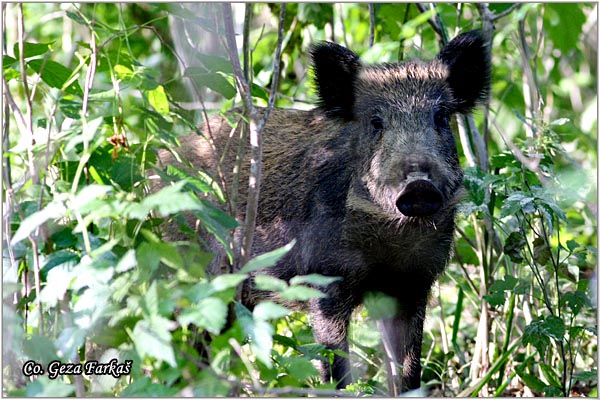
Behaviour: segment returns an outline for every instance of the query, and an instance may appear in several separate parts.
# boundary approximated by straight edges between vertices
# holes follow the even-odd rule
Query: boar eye
[[[443,110],[436,110],[434,113],[433,117],[433,121],[436,128],[441,129],[449,129],[450,121],[450,115],[447,111]]]
[[[373,129],[375,133],[379,133],[383,130],[384,126],[383,120],[379,115],[378,117],[377,115],[372,117],[370,122]]]

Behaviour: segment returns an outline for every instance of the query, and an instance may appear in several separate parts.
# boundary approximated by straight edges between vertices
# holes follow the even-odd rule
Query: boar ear
[[[332,117],[338,117],[348,120],[353,120],[353,109],[355,97],[354,92],[355,81],[361,66],[359,58],[355,53],[343,47],[331,42],[322,42],[312,47],[310,53],[313,65],[316,84],[320,99],[320,106],[323,107],[327,114]]]
[[[458,35],[442,49],[437,58],[443,62],[449,69],[449,76],[447,81],[453,92],[455,99],[458,103],[457,111],[463,112],[467,112],[474,107],[477,102],[483,100],[487,97],[489,91],[491,68],[490,53],[485,39],[480,31],[476,30]]]

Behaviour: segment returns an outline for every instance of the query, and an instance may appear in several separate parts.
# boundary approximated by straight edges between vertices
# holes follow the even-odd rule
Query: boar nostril
[[[443,198],[441,193],[430,181],[424,180],[416,180],[409,183],[399,196],[396,202],[396,206],[401,213],[409,217],[421,217],[430,216],[437,212],[442,207]]]

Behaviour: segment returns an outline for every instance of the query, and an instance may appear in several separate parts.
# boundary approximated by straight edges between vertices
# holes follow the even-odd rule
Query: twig
[[[514,11],[522,7],[522,3],[515,3],[505,10],[497,14],[493,14],[492,18],[491,16],[491,21],[494,22],[501,18],[502,18],[508,15]],[[481,4],[485,4],[483,3],[478,3]]]
[[[369,38],[369,47],[372,47],[374,43],[375,35],[375,16],[374,7],[372,3],[368,4],[369,15],[369,19],[370,23],[369,30],[370,33]]]
[[[434,30],[438,36],[440,40],[442,45],[446,45],[448,42],[448,37],[440,18],[436,11],[435,15],[435,19],[429,17],[428,22]],[[421,3],[415,3],[420,12],[424,13],[428,12],[427,7]],[[435,10],[433,2],[430,7]]]
[[[281,5],[277,46],[275,56],[273,71],[272,91],[269,97],[268,105],[261,119],[253,105],[249,82],[245,78],[242,70],[237,52],[231,4],[222,4],[225,29],[225,36],[227,50],[232,66],[237,86],[243,101],[245,114],[248,119],[250,131],[251,160],[244,228],[240,257],[238,264],[239,268],[249,260],[253,241],[257,215],[261,176],[262,160],[262,131],[274,105],[279,79],[281,56],[281,50],[284,34],[285,3]]]
[[[336,7],[338,10],[338,15],[342,30],[342,35],[344,43],[347,48],[350,47],[348,42],[347,37],[346,29],[343,16],[342,13],[342,4],[340,3],[336,3]]]

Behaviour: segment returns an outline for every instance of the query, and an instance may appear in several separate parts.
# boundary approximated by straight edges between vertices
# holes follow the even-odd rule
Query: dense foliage
[[[3,306],[3,396],[113,396],[334,395],[334,385],[320,383],[312,360],[332,356],[314,341],[306,316],[267,301],[250,311],[236,301],[237,288],[250,271],[272,265],[287,248],[252,259],[236,273],[209,278],[204,271],[212,256],[195,240],[173,243],[161,241],[161,221],[179,219],[180,211],[193,211],[203,227],[231,249],[229,256],[236,263],[235,219],[223,211],[230,200],[212,177],[157,165],[156,151],[162,148],[177,153],[178,136],[195,132],[207,117],[243,104],[225,46],[221,4],[86,4],[28,3],[3,6]],[[273,67],[281,5],[263,4],[235,5],[234,13],[244,68],[255,105],[266,106],[278,72],[276,107],[310,108],[315,102],[307,56],[310,43],[330,39],[354,49],[367,63],[434,57],[442,44],[460,32],[480,27],[492,41],[493,69],[491,98],[482,110],[457,120],[467,195],[460,209],[455,256],[431,298],[422,355],[423,385],[431,394],[448,396],[573,395],[597,396],[596,244],[597,104],[597,6],[593,4],[374,4],[286,4],[279,68]],[[350,348],[355,384],[339,394],[387,394],[383,354],[373,318],[385,312],[386,300],[372,297],[355,314]],[[257,279],[258,285],[290,299],[305,299],[322,295],[316,288],[329,282],[321,276],[303,276],[286,283],[272,278]],[[154,174],[174,183],[155,193],[148,192]],[[205,194],[221,200],[223,208],[206,200]]]

